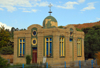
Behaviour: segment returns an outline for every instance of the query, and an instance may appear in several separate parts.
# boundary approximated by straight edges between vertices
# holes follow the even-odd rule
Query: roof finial
[[[51,4],[47,7],[50,7],[50,11],[49,12],[51,17],[52,10],[51,12],[51,10],[52,4],[50,3]]]

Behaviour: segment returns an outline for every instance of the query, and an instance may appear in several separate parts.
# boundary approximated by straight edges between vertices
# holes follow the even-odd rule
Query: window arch
[[[73,28],[70,28],[70,36],[69,40],[70,42],[73,41]]]

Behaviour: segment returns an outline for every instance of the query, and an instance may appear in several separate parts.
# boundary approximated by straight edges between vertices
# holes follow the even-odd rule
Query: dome
[[[51,28],[59,26],[57,24],[57,20],[52,16],[48,16],[44,19],[43,24],[43,28]]]

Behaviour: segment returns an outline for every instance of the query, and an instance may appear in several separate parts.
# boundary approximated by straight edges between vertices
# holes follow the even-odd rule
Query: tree
[[[81,29],[77,28],[75,29],[78,31],[83,31]]]
[[[19,31],[18,27],[17,29],[16,27],[15,31]]]
[[[9,66],[8,61],[4,59],[0,56],[0,68],[8,68]]]
[[[100,25],[96,25],[92,27],[95,29],[96,30],[100,29]]]
[[[87,27],[89,28],[83,28],[80,30],[84,31],[85,34],[88,33],[88,30],[92,30],[94,28]]]
[[[88,30],[88,31],[85,35],[84,44],[85,42],[84,46],[85,50],[85,58],[95,58],[95,52],[96,54],[99,50],[100,52],[100,41],[99,43],[100,37],[100,29],[98,30],[96,30],[92,28],[93,29]]]
[[[1,26],[0,29],[0,48],[6,46],[7,46],[8,43],[10,39],[10,35],[8,31],[5,30],[4,26]]]
[[[11,38],[13,38],[15,29],[13,26],[11,29]]]
[[[1,54],[7,55],[8,54],[13,54],[13,48],[10,46],[6,46],[8,47],[2,47],[1,52]]]
[[[63,26],[59,26],[58,28],[63,28]]]

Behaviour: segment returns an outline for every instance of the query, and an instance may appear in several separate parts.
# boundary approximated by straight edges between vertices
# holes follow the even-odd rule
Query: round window
[[[36,31],[33,31],[33,35],[36,35]]]
[[[37,43],[36,42],[36,40],[33,40],[33,44]]]
[[[36,38],[32,38],[32,45],[36,45],[37,43],[37,39]]]

